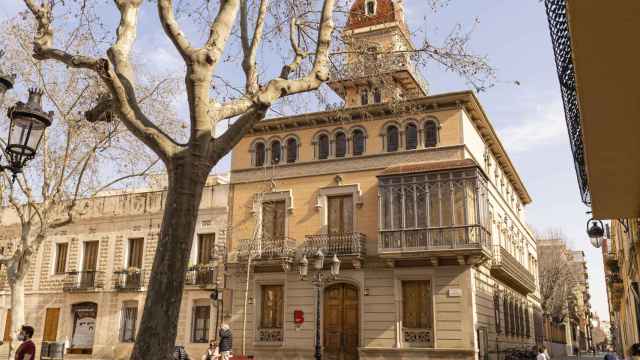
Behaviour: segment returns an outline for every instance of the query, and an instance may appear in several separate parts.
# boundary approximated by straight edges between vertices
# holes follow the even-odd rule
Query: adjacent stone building
[[[149,190],[101,196],[84,201],[79,205],[87,213],[72,224],[54,232],[43,242],[25,282],[26,291],[25,306],[26,322],[34,326],[39,353],[43,343],[64,343],[66,347],[65,359],[128,359],[142,313],[147,285],[159,232],[166,192],[161,188]],[[228,178],[223,176],[211,176],[203,193],[192,253],[191,266],[185,275],[186,281],[178,329],[177,343],[183,345],[192,356],[203,353],[214,333],[218,316],[209,297],[218,280],[215,261],[223,253],[227,220]],[[7,250],[19,233],[19,223],[11,207],[0,209],[0,245]],[[0,293],[0,306],[5,342],[12,334],[10,327],[10,295],[3,269],[2,289]]]
[[[345,102],[344,109],[263,120],[234,148],[231,165],[229,256],[228,286],[233,290],[232,319],[235,352],[255,356],[259,359],[310,359],[313,355],[317,328],[324,359],[502,359],[506,349],[530,347],[543,338],[539,302],[536,242],[525,221],[525,207],[532,200],[476,96],[469,91],[432,95],[410,59],[413,48],[405,22],[402,1],[380,0],[357,0],[353,5],[343,38],[350,51],[344,64],[333,73],[329,85]],[[313,279],[319,250],[324,257],[324,280],[318,304]],[[338,277],[328,276],[334,257],[341,261]],[[302,280],[299,270],[305,260],[310,273]]]

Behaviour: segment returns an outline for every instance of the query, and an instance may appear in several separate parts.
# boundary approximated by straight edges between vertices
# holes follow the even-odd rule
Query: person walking
[[[219,351],[221,360],[230,360],[233,343],[232,336],[232,332],[227,320],[225,320],[222,325],[219,331],[219,339],[220,337],[219,346]]]
[[[216,344],[216,341],[212,339],[213,340],[210,340],[209,346],[207,349],[206,353],[202,356],[202,360],[215,360],[219,358],[220,354],[219,355],[219,350]]]
[[[174,353],[173,356],[175,360],[190,360],[190,359],[184,347],[185,346],[177,345],[176,345],[174,349]]]
[[[538,349],[538,353],[536,357],[536,360],[548,360],[546,355],[544,347],[540,346]]]
[[[20,332],[17,337],[18,340],[22,342],[18,348],[15,354],[15,360],[34,360],[36,351],[35,345],[31,339],[32,339],[34,332],[34,328],[28,325],[23,325]]]

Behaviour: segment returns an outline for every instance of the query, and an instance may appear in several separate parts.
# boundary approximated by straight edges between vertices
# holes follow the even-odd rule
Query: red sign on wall
[[[294,323],[297,325],[302,325],[304,322],[304,312],[301,310],[294,310]]]

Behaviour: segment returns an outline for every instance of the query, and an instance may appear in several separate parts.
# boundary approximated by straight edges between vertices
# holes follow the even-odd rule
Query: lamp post
[[[600,248],[602,245],[604,234],[605,233],[603,223],[602,221],[591,218],[587,223],[587,233],[590,239],[592,245],[596,248]]]
[[[316,314],[315,318],[316,322],[315,337],[315,350],[314,359],[321,360],[322,356],[320,337],[320,311],[321,293],[324,283],[335,280],[340,271],[340,261],[335,253],[333,256],[330,265],[330,273],[326,273],[324,270],[324,262],[325,256],[321,249],[314,254],[313,264],[314,274],[311,280],[316,289]],[[305,254],[299,264],[299,273],[302,280],[305,280],[308,274],[308,270],[309,262]]]

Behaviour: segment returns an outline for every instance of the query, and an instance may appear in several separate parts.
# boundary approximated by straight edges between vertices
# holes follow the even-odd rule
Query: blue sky
[[[405,0],[409,26],[414,28],[427,26],[430,37],[437,40],[447,35],[456,23],[469,26],[478,18],[471,44],[475,51],[488,56],[492,65],[496,67],[498,79],[496,86],[480,94],[479,98],[525,183],[533,199],[533,203],[527,207],[527,221],[533,229],[540,231],[550,228],[561,229],[567,236],[573,248],[585,251],[588,264],[593,308],[603,319],[608,319],[608,312],[601,252],[590,245],[585,230],[587,208],[581,203],[569,146],[555,67],[543,2],[536,0],[485,0],[481,1],[451,0],[446,6],[434,14],[424,0]],[[164,68],[182,68],[181,61],[171,46],[157,29],[152,33],[148,30],[158,23],[153,12],[145,10],[142,14],[141,42],[155,49],[152,61],[161,63]],[[464,81],[434,65],[423,70],[424,77],[430,82],[432,94],[469,88]],[[1,0],[0,20],[16,15],[23,7],[21,0]],[[228,161],[222,161],[215,170],[222,172],[228,169]],[[517,80],[520,86],[513,84]]]

